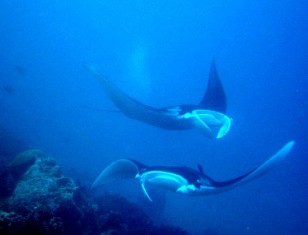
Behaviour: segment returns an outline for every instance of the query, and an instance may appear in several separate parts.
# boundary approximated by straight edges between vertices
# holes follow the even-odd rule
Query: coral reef
[[[87,190],[80,187],[70,178],[63,176],[60,166],[58,166],[55,160],[49,157],[39,150],[29,150],[18,155],[13,161],[8,168],[9,173],[5,176],[13,175],[10,181],[14,186],[8,195],[1,195],[0,200],[0,234],[65,234],[84,235],[89,234],[93,235],[140,234],[187,234],[187,232],[175,227],[163,226],[155,226],[151,219],[136,205],[119,196],[113,195],[105,195],[98,197],[93,197]]]

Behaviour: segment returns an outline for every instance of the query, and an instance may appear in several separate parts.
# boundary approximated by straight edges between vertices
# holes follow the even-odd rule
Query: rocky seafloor
[[[152,221],[140,207],[120,196],[107,194],[96,197],[90,192],[84,188],[79,186],[72,178],[66,177],[62,174],[61,168],[56,161],[45,154],[42,151],[33,149],[20,153],[8,164],[5,167],[1,166],[0,179],[0,234],[4,235],[9,234],[66,234],[83,235],[87,234],[91,235],[142,234],[189,234],[180,228],[169,226],[158,226]]]

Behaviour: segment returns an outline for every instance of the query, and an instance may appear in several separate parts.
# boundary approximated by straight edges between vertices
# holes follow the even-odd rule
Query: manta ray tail
[[[290,141],[282,147],[282,148],[266,161],[262,164],[254,169],[243,175],[238,177],[231,180],[219,182],[215,181],[212,181],[213,186],[217,187],[217,188],[221,187],[222,188],[227,188],[240,185],[251,181],[265,174],[269,171],[271,170],[277,165],[284,160],[293,147],[295,143],[294,141]]]
[[[214,59],[213,58],[209,74],[208,83],[207,88],[201,101],[199,104],[202,108],[217,111],[222,113],[226,113],[227,105],[226,100],[226,96],[221,82],[216,68],[216,64]]]
[[[117,180],[128,179],[134,179],[138,173],[139,171],[138,167],[135,162],[127,159],[121,159],[114,162],[104,169],[96,179],[92,185],[92,188],[112,182]]]

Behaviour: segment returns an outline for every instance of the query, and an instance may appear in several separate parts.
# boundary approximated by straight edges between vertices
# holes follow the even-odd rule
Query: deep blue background
[[[106,165],[119,158],[130,157],[148,164],[175,164],[193,167],[198,163],[202,164],[206,172],[216,179],[222,180],[239,175],[264,161],[289,140],[295,140],[297,144],[289,157],[279,168],[253,183],[216,196],[193,198],[167,193],[160,222],[178,225],[197,233],[207,230],[213,230],[221,234],[308,234],[307,146],[308,88],[308,4],[307,0],[257,1],[248,0],[234,1],[191,1],[177,0],[163,1],[119,0],[61,1],[32,1],[3,0],[0,4],[0,126],[25,141],[30,147],[41,149],[56,159],[63,167],[66,173],[79,179],[88,186]],[[157,107],[187,103],[198,103],[205,88],[211,61],[215,56],[220,76],[228,98],[228,115],[233,118],[232,128],[227,136],[219,140],[207,140],[197,131],[175,132],[158,129],[130,119],[121,114],[94,111],[84,107],[115,109],[93,76],[83,68],[84,63],[96,66],[113,81],[132,96],[147,104]],[[110,189],[136,201],[143,197],[138,184],[126,182]]]

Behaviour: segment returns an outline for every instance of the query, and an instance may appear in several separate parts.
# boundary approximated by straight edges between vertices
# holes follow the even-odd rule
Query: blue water
[[[196,234],[202,234],[206,231],[216,234],[308,234],[308,170],[307,120],[308,114],[308,4],[307,0],[257,1],[248,0],[234,1],[209,0],[205,1],[142,1],[138,0],[116,1],[105,0],[75,1],[4,1],[0,2],[0,126],[25,142],[30,147],[41,149],[57,160],[67,174],[79,179],[82,183],[89,186],[102,169],[114,160],[130,157],[150,165],[165,164],[194,166],[198,163],[202,164],[206,173],[218,180],[225,180],[242,174],[264,161],[288,141],[295,140],[296,144],[289,157],[276,169],[260,179],[249,184],[215,196],[191,198],[166,192],[164,205],[157,206],[159,218],[155,218],[158,222],[180,226]],[[105,95],[98,82],[82,65],[87,64],[95,65],[111,80],[132,96],[144,103],[157,107],[187,103],[198,103],[204,92],[211,61],[215,57],[220,77],[225,88],[228,101],[228,115],[233,118],[232,128],[227,136],[219,140],[208,140],[197,131],[178,132],[159,129],[128,118],[121,114],[96,111],[85,107],[117,110]],[[109,190],[120,193],[132,201],[139,201],[143,196],[138,184],[122,182]],[[155,208],[155,202],[150,207]]]

